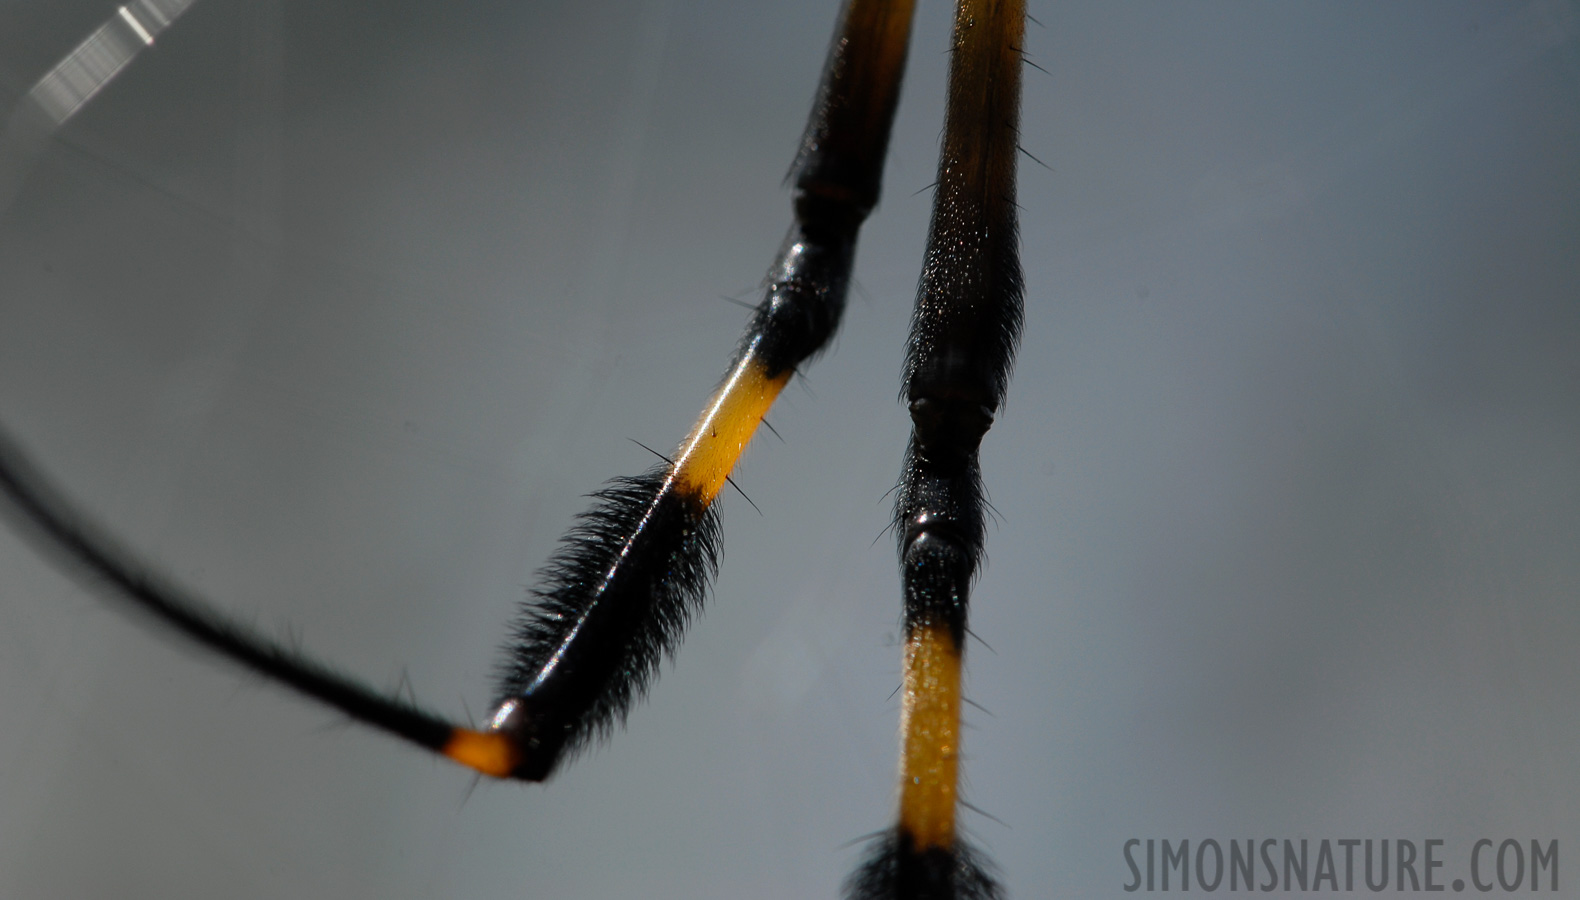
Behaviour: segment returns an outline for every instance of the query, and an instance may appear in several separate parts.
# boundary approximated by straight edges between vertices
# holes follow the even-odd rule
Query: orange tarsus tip
[[[500,732],[482,732],[459,728],[452,731],[450,738],[441,751],[445,756],[462,765],[494,778],[507,778],[515,770],[519,761],[519,754],[513,742]]]

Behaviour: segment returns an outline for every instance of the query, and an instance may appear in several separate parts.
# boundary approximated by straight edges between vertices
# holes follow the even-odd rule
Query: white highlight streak
[[[121,7],[48,72],[26,94],[11,113],[0,136],[0,213],[10,206],[21,181],[53,134],[114,78],[167,27],[189,8],[195,0],[135,0]]]
[[[123,6],[118,9],[119,16],[135,31],[135,33],[144,40],[145,45],[152,45],[154,42],[154,38],[137,20],[128,7]]]

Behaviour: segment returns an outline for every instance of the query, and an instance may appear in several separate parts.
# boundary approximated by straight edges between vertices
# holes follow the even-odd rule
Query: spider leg
[[[609,485],[545,568],[545,584],[523,609],[502,675],[488,740],[507,740],[519,757],[509,774],[537,781],[547,776],[562,758],[610,731],[651,683],[663,654],[673,652],[690,617],[700,608],[717,558],[717,520],[711,504],[774,399],[802,363],[822,351],[837,327],[844,307],[859,226],[875,204],[909,38],[912,3],[853,0],[844,9],[794,168],[794,222],[768,274],[767,286],[726,377],[668,466]]]
[[[843,10],[794,167],[794,222],[767,276],[768,285],[726,376],[670,463],[637,477],[616,480],[594,495],[596,505],[581,517],[542,572],[543,584],[517,618],[492,713],[481,730],[462,726],[324,665],[286,643],[260,635],[143,563],[56,489],[12,440],[0,433],[0,505],[48,552],[104,593],[213,652],[362,722],[494,777],[542,781],[572,752],[612,730],[655,677],[661,657],[677,648],[685,624],[699,609],[717,562],[718,524],[713,502],[774,399],[800,365],[822,351],[840,324],[859,227],[876,203],[909,40],[913,0],[851,0]]]
[[[904,394],[913,422],[895,513],[904,600],[904,666],[899,823],[876,842],[873,852],[846,887],[856,900],[887,898],[979,898],[999,896],[999,889],[957,829],[961,672],[970,588],[983,555],[985,508],[977,448],[1004,398],[1021,327],[1023,288],[1018,253],[1015,182],[1024,6],[1020,0],[961,0],[956,17],[945,128],[933,217],[904,369]]]

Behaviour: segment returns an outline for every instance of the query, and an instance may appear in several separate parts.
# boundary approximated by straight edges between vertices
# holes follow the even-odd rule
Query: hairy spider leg
[[[852,0],[843,11],[795,165],[794,221],[768,276],[766,290],[723,382],[669,465],[606,486],[546,566],[543,585],[521,611],[487,732],[459,732],[445,754],[489,773],[542,781],[563,757],[610,731],[652,681],[662,655],[673,651],[689,618],[699,609],[716,566],[718,525],[712,502],[769,406],[800,364],[823,350],[842,316],[859,226],[875,205],[909,40],[913,3]]]
[[[594,495],[596,505],[579,519],[543,571],[544,584],[524,606],[509,644],[492,715],[483,729],[461,727],[400,697],[381,692],[226,616],[196,594],[152,570],[67,499],[4,431],[0,429],[0,494],[11,502],[1,505],[42,548],[91,585],[223,657],[363,722],[493,777],[544,781],[569,754],[610,731],[651,683],[663,655],[676,649],[686,622],[699,608],[717,564],[718,522],[712,503],[771,403],[798,367],[826,347],[841,318],[860,224],[875,205],[909,40],[913,0],[850,0],[842,12],[794,166],[794,222],[768,275],[767,288],[722,384],[669,464],[637,477],[616,480]]]
[[[955,17],[947,111],[930,232],[903,373],[904,395],[913,423],[895,510],[904,603],[901,784],[898,823],[876,841],[868,859],[846,885],[854,900],[999,897],[999,888],[957,828],[962,656],[970,590],[983,554],[985,506],[977,451],[1005,395],[1022,324],[1023,286],[1019,260],[1015,191],[1022,41],[1025,16],[1023,0],[961,0]]]

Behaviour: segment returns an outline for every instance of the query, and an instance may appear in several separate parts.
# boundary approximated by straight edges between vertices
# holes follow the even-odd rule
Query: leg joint
[[[967,393],[941,391],[914,394],[908,405],[914,429],[914,443],[918,457],[944,470],[958,470],[974,460],[982,439],[994,422],[994,407]]]

